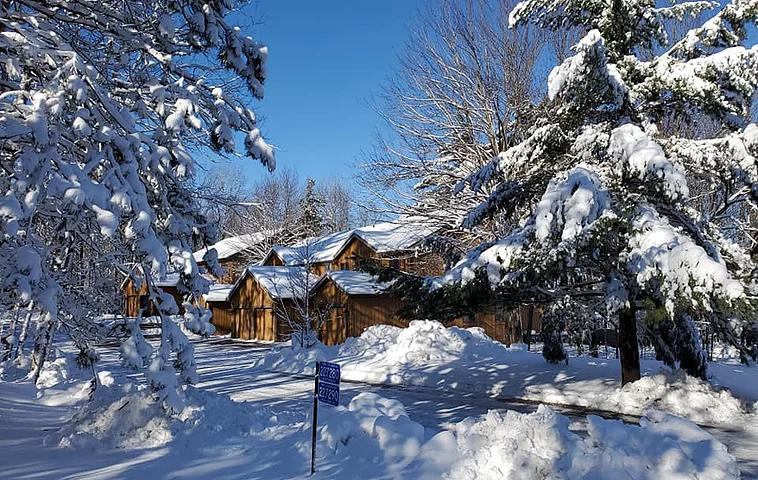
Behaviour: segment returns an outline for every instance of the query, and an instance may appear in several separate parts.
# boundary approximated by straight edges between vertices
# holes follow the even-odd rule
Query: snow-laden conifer
[[[511,27],[530,22],[552,29],[577,27],[587,32],[567,59],[553,69],[547,81],[551,115],[536,122],[526,140],[502,153],[458,186],[458,190],[496,184],[488,200],[472,211],[463,224],[470,228],[494,213],[527,206],[532,212],[510,236],[475,250],[445,276],[434,281],[434,300],[459,298],[476,284],[487,285],[487,303],[532,301],[546,305],[546,356],[553,361],[565,359],[560,333],[570,315],[557,312],[589,307],[619,323],[623,383],[639,378],[638,340],[651,342],[662,360],[702,376],[706,370],[697,324],[708,323],[718,337],[738,347],[745,359],[756,354],[751,338],[755,264],[750,254],[757,243],[749,221],[758,197],[758,128],[751,113],[758,83],[758,46],[746,46],[746,25],[757,21],[758,1],[735,0],[723,6],[712,2],[679,2],[659,8],[653,0],[617,0],[606,2],[590,0],[525,0],[510,13]],[[679,39],[668,40],[666,24],[686,17],[709,19]],[[672,116],[690,129],[662,134],[662,125]],[[706,124],[718,125],[715,135],[697,127]]]
[[[169,316],[177,311],[177,303],[154,283],[173,271],[179,275],[178,290],[190,301],[208,289],[192,255],[196,241],[212,240],[212,227],[206,223],[189,186],[197,166],[192,154],[204,146],[230,153],[241,149],[271,169],[275,168],[274,151],[263,139],[254,113],[248,106],[250,97],[262,98],[267,49],[227,21],[228,14],[240,4],[235,0],[16,0],[0,5],[0,169],[0,299],[3,309],[34,310],[38,315],[36,353],[37,374],[56,328],[62,328],[84,343],[93,339],[93,317],[98,313],[89,303],[99,292],[81,281],[82,272],[96,270],[105,276],[113,265],[139,283],[143,281],[164,325],[161,345],[152,360],[138,361],[149,354],[140,335],[132,335],[127,364],[146,368],[151,382],[168,398],[177,366],[184,382],[194,378],[191,348],[181,330],[171,327]],[[186,325],[200,333],[210,332],[203,307],[186,308]]]

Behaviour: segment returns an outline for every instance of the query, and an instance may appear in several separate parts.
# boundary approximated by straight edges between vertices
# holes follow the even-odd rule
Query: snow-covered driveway
[[[268,424],[280,424],[264,436],[267,443],[261,445],[259,436],[242,437],[227,443],[225,435],[244,427],[249,420],[241,409],[216,410],[210,422],[220,422],[217,434],[213,429],[179,436],[163,446],[121,450],[117,448],[85,449],[58,448],[55,441],[42,444],[46,437],[61,428],[70,417],[69,404],[56,404],[56,396],[45,396],[39,401],[34,400],[36,389],[27,383],[0,383],[0,419],[4,427],[0,432],[0,463],[3,467],[1,478],[36,479],[121,479],[170,478],[176,479],[227,478],[291,479],[304,477],[310,445],[310,427],[301,423],[312,407],[313,380],[304,376],[261,370],[260,359],[270,352],[271,346],[219,338],[194,341],[200,379],[199,390],[229,395],[238,402],[248,402],[254,411],[264,411],[276,419]],[[485,414],[489,410],[514,410],[531,413],[537,406],[502,402],[485,394],[438,390],[424,387],[382,386],[343,382],[341,405],[347,405],[358,393],[371,392],[403,402],[410,418],[424,426],[426,440],[467,417]],[[740,428],[730,429],[708,429],[737,457],[743,478],[758,478],[758,438]],[[319,478],[397,478],[381,465],[368,463],[364,467],[357,463],[350,467],[364,470],[346,471],[341,463],[347,457],[326,453],[326,445],[321,445],[322,472]],[[119,383],[135,376],[120,367],[117,348],[109,347],[102,350],[101,370],[109,370]],[[562,410],[571,420],[570,429],[583,436],[587,435],[586,416],[575,410]],[[321,424],[334,417],[332,407],[322,406]]]
[[[215,392],[229,394],[235,401],[249,401],[283,413],[301,409],[306,412],[312,408],[313,380],[302,376],[279,372],[265,371],[253,366],[270,350],[271,345],[235,341],[218,337],[195,342],[200,380],[198,386]],[[442,391],[418,386],[372,385],[344,381],[341,385],[341,404],[346,405],[355,396],[362,392],[373,392],[388,398],[393,398],[402,402],[411,418],[426,428],[428,437],[468,417],[486,414],[490,410],[514,410],[524,413],[537,411],[537,404],[505,401],[479,393],[464,393],[453,391]],[[758,433],[736,427],[707,427],[708,432],[721,441],[738,460],[743,479],[758,479]],[[572,420],[571,429],[580,434],[586,430],[586,411],[580,408],[554,407]],[[633,416],[618,416],[625,421],[635,421]]]

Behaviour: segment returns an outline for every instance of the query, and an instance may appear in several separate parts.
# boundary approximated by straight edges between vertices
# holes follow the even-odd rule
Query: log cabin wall
[[[139,290],[135,288],[133,280],[129,278],[124,283],[122,288],[124,299],[123,305],[125,317],[138,317],[141,309],[143,309],[142,316],[145,317],[158,315],[157,309],[153,303],[148,301],[148,294],[147,285],[143,282]],[[165,286],[160,288],[163,292],[167,293],[173,297],[179,310],[177,314],[182,315],[184,312],[183,301],[184,303],[184,295],[179,292],[176,286]]]
[[[337,255],[330,263],[329,270],[357,270],[357,258],[376,258],[377,254],[375,250],[358,237],[353,236]]]
[[[402,305],[399,299],[387,296],[361,295],[353,295],[348,297],[347,308],[348,316],[346,322],[346,337],[359,337],[363,332],[367,328],[374,325],[391,325],[399,327],[407,327],[409,323],[407,319],[402,319],[396,315]]]
[[[347,302],[347,295],[330,280],[326,278],[316,290],[313,301],[314,307],[317,311],[313,314],[324,314],[327,318],[322,326],[320,334],[320,340],[327,345],[334,345],[342,343],[347,339],[347,326],[346,322]]]

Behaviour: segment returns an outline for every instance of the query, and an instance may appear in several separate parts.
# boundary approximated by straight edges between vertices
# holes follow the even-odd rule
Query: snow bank
[[[322,447],[329,449],[318,453],[358,460],[381,464],[390,472],[399,472],[418,456],[425,442],[424,427],[410,419],[402,403],[396,400],[385,398],[373,393],[365,392],[353,398],[347,407],[340,406],[335,409],[322,409],[319,422],[320,426],[319,437]]]
[[[543,405],[533,414],[491,412],[477,417],[470,417],[427,439],[424,427],[412,420],[401,402],[366,392],[356,395],[347,406],[320,408],[316,453],[317,479],[393,478],[400,479],[514,479],[572,478],[595,479],[619,478],[640,479],[732,479],[740,476],[734,459],[719,442],[690,421],[659,412],[652,412],[636,426],[589,416],[587,439],[570,431],[568,419]],[[146,390],[127,385],[119,386],[108,372],[100,372],[101,383],[92,402],[87,402],[59,432],[46,438],[45,445],[61,448],[79,465],[82,478],[107,471],[101,468],[117,462],[116,470],[125,478],[177,476],[227,478],[305,478],[310,461],[310,408],[276,411],[186,386],[180,394],[187,407],[179,414],[171,415]],[[136,458],[151,459],[130,472]]]
[[[393,478],[479,480],[564,478],[603,479],[613,478],[646,479],[687,479],[706,478],[714,480],[740,478],[736,460],[727,452],[726,447],[690,421],[661,412],[652,412],[637,426],[593,416],[588,416],[588,439],[569,431],[569,419],[546,406],[540,406],[537,412],[528,415],[510,411],[503,413],[492,411],[482,417],[470,417],[424,442],[424,428],[409,419],[401,403],[370,393],[362,393],[353,399],[348,407],[331,411],[327,426],[322,428],[320,438],[327,443],[331,454],[356,462],[370,459],[385,466]]]
[[[726,390],[717,390],[710,384],[680,372],[672,373],[662,369],[660,362],[647,361],[647,371],[660,372],[643,377],[640,381],[620,387],[618,379],[620,370],[617,360],[604,360],[588,358],[572,358],[569,365],[548,365],[540,355],[527,351],[520,345],[508,347],[491,339],[479,328],[446,328],[437,321],[414,321],[405,329],[383,325],[371,326],[359,338],[350,338],[342,345],[330,347],[320,346],[311,349],[275,348],[256,364],[258,368],[313,375],[316,361],[332,361],[341,364],[343,379],[373,383],[409,385],[479,393],[504,398],[517,398],[559,404],[573,405],[640,416],[649,408],[664,410],[704,424],[741,423],[746,413],[745,403]]]
[[[716,391],[709,383],[687,375],[683,371],[673,372],[662,370],[658,374],[643,377],[638,381],[628,384],[623,387],[605,391],[588,392],[574,391],[582,398],[573,398],[562,389],[545,386],[536,387],[533,391],[527,390],[527,398],[553,403],[582,405],[589,408],[638,415],[650,408],[666,411],[700,423],[711,424],[738,422],[745,413],[744,402],[736,398],[727,390]]]
[[[490,412],[479,418],[469,418],[456,425],[454,431],[439,434],[425,445],[419,462],[420,478],[473,479],[552,479],[575,478],[602,480],[612,478],[643,479],[739,479],[739,470],[736,462],[723,445],[693,423],[681,418],[657,411],[642,420],[640,426],[628,425],[594,416],[588,416],[588,438],[584,439],[570,431],[568,419],[546,406],[540,406],[537,412],[530,414]],[[443,459],[444,467],[440,468],[434,457]]]
[[[320,453],[357,464],[368,462],[383,465],[390,478],[478,480],[568,478],[596,479],[623,478],[643,480],[708,478],[714,480],[739,478],[739,466],[723,445],[691,421],[653,410],[636,426],[588,415],[588,439],[570,431],[568,418],[543,405],[533,414],[491,411],[481,417],[470,417],[424,442],[424,428],[410,419],[401,403],[372,393],[361,393],[350,402],[349,406],[326,410],[325,426],[321,428],[319,438],[328,450]]]
[[[119,386],[114,385],[109,374],[102,374],[100,380],[105,380],[96,392],[94,400],[81,406],[72,419],[62,430],[46,439],[46,444],[56,444],[61,447],[106,451],[116,449],[128,450],[161,447],[189,432],[199,430],[203,438],[209,434],[239,437],[243,437],[263,429],[266,419],[264,410],[254,409],[248,404],[234,402],[227,396],[210,393],[190,387],[184,387],[180,395],[186,407],[179,413],[174,415],[168,414],[161,401],[144,388],[139,389],[130,384]]]
[[[376,383],[405,384],[446,388],[467,388],[487,392],[492,385],[484,382],[468,382],[465,375],[460,375],[446,367],[480,365],[491,365],[494,360],[504,358],[511,352],[523,352],[523,347],[519,345],[510,348],[492,340],[478,327],[471,328],[445,327],[437,321],[416,320],[411,322],[407,329],[386,325],[377,325],[367,328],[359,338],[348,338],[344,344],[330,347],[325,346],[309,349],[287,348],[273,350],[254,365],[264,369],[313,375],[316,361],[338,361],[342,367],[343,379]]]

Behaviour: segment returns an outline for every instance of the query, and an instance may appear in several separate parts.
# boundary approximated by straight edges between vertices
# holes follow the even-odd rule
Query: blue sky
[[[302,179],[308,176],[320,179],[353,175],[351,165],[359,158],[361,150],[370,148],[376,128],[380,127],[380,119],[367,104],[371,97],[379,93],[381,85],[397,66],[397,56],[403,49],[407,33],[407,24],[415,19],[422,0],[347,1],[259,0],[242,10],[243,17],[234,19],[254,38],[268,45],[269,57],[264,100],[252,104],[253,109],[264,119],[263,130],[268,141],[278,147],[277,158],[278,168],[289,166],[297,171]],[[239,161],[250,182],[267,173],[258,163]]]

